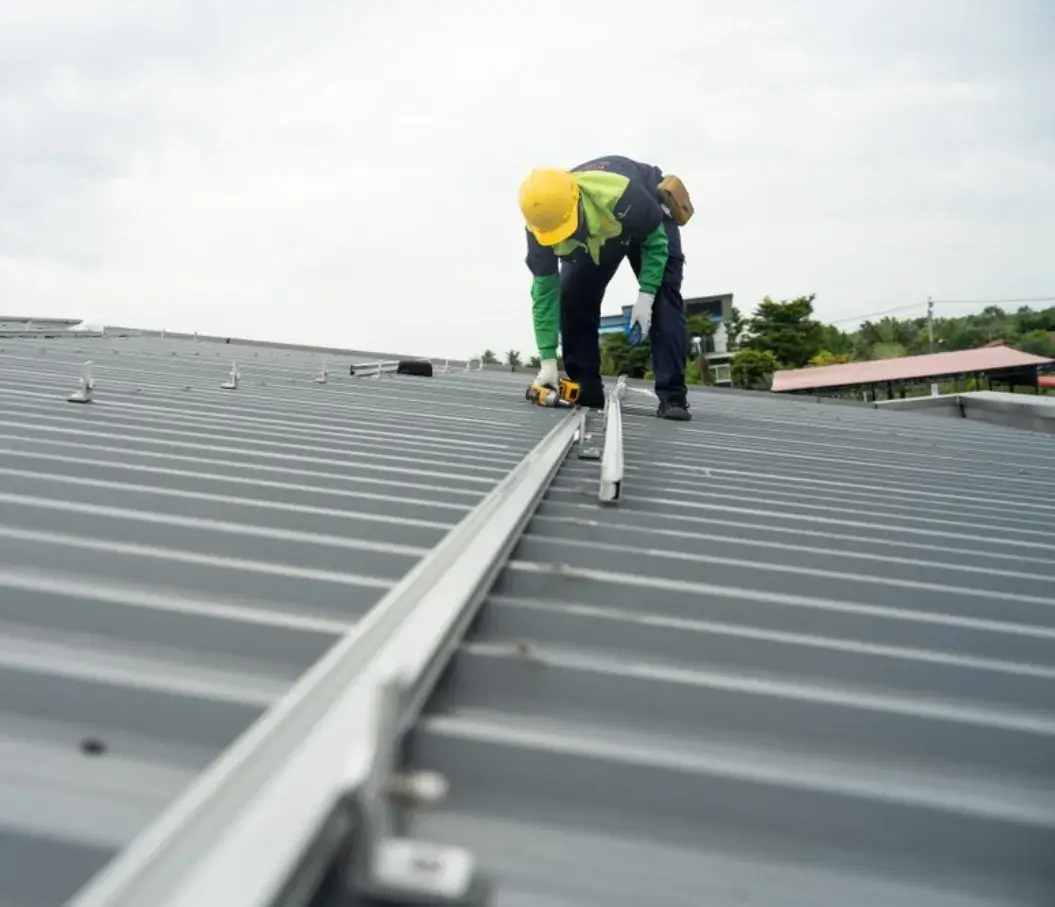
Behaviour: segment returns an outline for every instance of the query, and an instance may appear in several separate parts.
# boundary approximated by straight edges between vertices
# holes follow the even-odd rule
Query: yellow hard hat
[[[520,186],[519,195],[520,207],[528,228],[542,246],[552,246],[564,241],[574,234],[578,226],[579,186],[569,171],[555,168],[539,168],[532,171]]]

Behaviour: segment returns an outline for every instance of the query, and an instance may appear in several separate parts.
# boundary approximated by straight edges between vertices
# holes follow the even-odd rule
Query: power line
[[[982,306],[995,305],[1025,304],[1038,303],[1055,303],[1055,296],[1041,297],[1014,299],[973,300],[928,300],[861,315],[858,315],[826,322],[832,325],[837,325],[853,322],[863,322],[875,318],[915,309],[926,309],[929,304],[938,305]],[[926,317],[925,310],[919,317]]]
[[[926,303],[920,302],[863,315],[859,315],[837,320],[826,322],[830,324],[835,325],[857,321],[865,321],[873,318],[913,309],[922,308]]]
[[[934,304],[955,305],[977,305],[981,306],[994,305],[1024,304],[1039,303],[1055,303],[1055,296],[1039,297],[1032,298],[1010,299],[976,300],[933,300]]]

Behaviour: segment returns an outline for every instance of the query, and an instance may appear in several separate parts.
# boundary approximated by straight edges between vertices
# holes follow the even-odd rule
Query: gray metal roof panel
[[[451,779],[451,799],[442,809],[409,817],[422,836],[468,845],[498,882],[497,905],[697,904],[1026,905],[1050,903],[1055,806],[1054,625],[1050,590],[1052,439],[966,422],[745,394],[693,394],[697,422],[679,427],[627,415],[625,497],[614,509],[597,506],[597,466],[572,458],[562,468],[412,737],[410,759]],[[431,381],[339,379],[314,387],[320,356],[296,350],[239,348],[240,390],[220,392],[234,346],[143,338],[74,341],[50,346],[23,339],[1,345],[0,367],[0,651],[0,903],[52,905],[83,883],[300,675],[544,435],[554,415],[514,404],[524,375],[462,374]],[[86,352],[95,359],[100,403],[86,408],[64,404]],[[102,759],[78,751],[98,740],[108,747]]]
[[[920,416],[708,393],[692,395],[697,421],[678,427],[627,416],[625,497],[615,509],[597,507],[597,466],[571,458],[562,469],[417,729],[411,752],[414,765],[446,773],[453,788],[447,808],[412,817],[416,835],[467,845],[498,878],[498,905],[643,904],[1049,905],[1055,885],[1055,597],[1051,592],[1053,447],[1048,439],[978,424],[935,422]]]
[[[507,403],[509,385],[486,373],[422,378],[353,378],[334,370],[323,387],[314,382],[323,359],[300,351],[239,348],[240,388],[220,390],[231,365],[231,347],[206,342],[132,337],[66,338],[60,343],[7,339],[0,350],[0,903],[17,907],[55,905],[71,895],[267,708],[486,494],[549,431],[552,421]],[[97,402],[89,405],[68,404],[87,359],[92,360]]]

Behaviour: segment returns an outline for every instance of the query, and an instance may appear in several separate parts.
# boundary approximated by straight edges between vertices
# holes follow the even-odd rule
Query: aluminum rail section
[[[396,373],[399,365],[399,360],[380,360],[380,361],[353,363],[352,368],[356,377],[380,379],[384,375],[392,375]]]
[[[360,893],[402,903],[464,903],[476,888],[470,855],[395,836],[386,801],[400,735],[434,686],[577,434],[578,420],[569,413],[518,467],[258,723],[71,903],[71,907],[195,907],[205,904],[245,907],[305,903],[354,829],[360,844],[351,855],[357,869],[351,877]],[[428,791],[432,778],[409,779]]]
[[[622,420],[622,404],[626,397],[626,376],[620,376],[615,386],[607,396],[604,413],[605,417],[605,441],[602,455],[599,494],[599,501],[608,504],[617,502],[621,496],[624,473],[623,435]]]

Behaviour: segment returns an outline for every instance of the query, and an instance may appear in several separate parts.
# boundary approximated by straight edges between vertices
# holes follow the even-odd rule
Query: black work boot
[[[580,389],[580,393],[577,404],[580,407],[592,409],[603,409],[605,405],[605,395],[602,386],[596,386],[588,389],[584,387]]]
[[[665,401],[661,401],[656,413],[658,417],[666,420],[683,422],[690,421],[692,417],[689,411],[689,406],[685,397],[679,396],[673,396]]]

